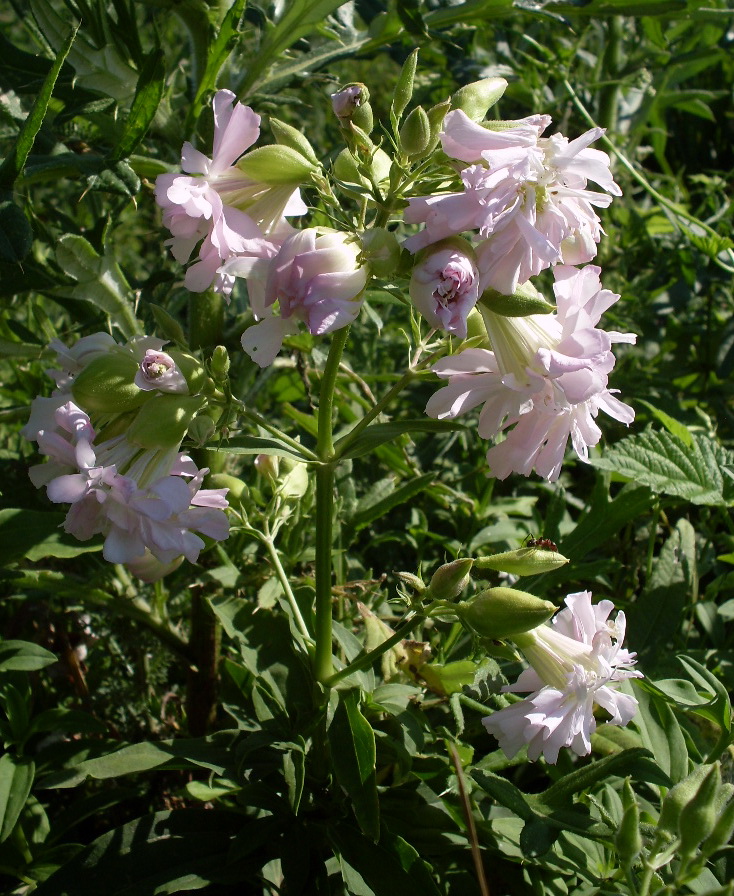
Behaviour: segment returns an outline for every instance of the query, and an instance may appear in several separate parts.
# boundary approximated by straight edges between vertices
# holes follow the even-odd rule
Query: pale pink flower
[[[445,153],[461,161],[473,163],[461,173],[464,192],[410,200],[404,219],[409,223],[425,223],[425,230],[408,239],[405,245],[411,252],[450,235],[476,229],[482,239],[476,250],[481,275],[481,292],[490,287],[504,294],[512,294],[519,285],[558,261],[577,264],[592,260],[603,231],[594,207],[607,207],[621,192],[610,172],[608,154],[587,147],[605,132],[596,127],[571,142],[559,133],[543,139],[540,135],[550,122],[549,116],[534,116],[512,124],[516,126],[494,131],[471,121],[460,109],[447,114],[441,139]],[[600,185],[605,193],[587,190],[588,179]]]
[[[187,142],[182,148],[181,165],[186,174],[161,174],[156,181],[156,200],[163,210],[163,222],[173,235],[166,243],[177,261],[186,264],[200,243],[199,260],[187,270],[185,286],[192,291],[203,291],[211,287],[229,296],[233,280],[219,275],[219,268],[227,260],[240,255],[260,257],[271,255],[287,230],[283,216],[304,214],[307,210],[293,184],[271,185],[253,181],[234,164],[259,139],[260,119],[249,107],[235,102],[236,96],[229,90],[219,90],[213,100],[214,124],[213,156],[209,158]]]
[[[552,481],[558,477],[569,436],[577,456],[586,462],[589,447],[598,444],[602,434],[594,421],[600,410],[626,424],[633,422],[634,412],[608,389],[608,376],[616,361],[610,347],[617,342],[635,342],[635,335],[604,331],[596,327],[601,315],[620,297],[601,287],[598,267],[588,266],[581,270],[563,266],[555,267],[557,313],[515,318],[502,317],[479,304],[493,350],[471,349],[438,362],[432,369],[449,384],[433,395],[425,411],[438,419],[454,418],[482,404],[479,428],[480,437],[491,438],[506,430],[506,439],[488,450],[487,457],[492,474],[503,480],[513,472],[528,476],[533,468],[543,477]]]
[[[465,338],[467,334],[467,316],[476,303],[479,295],[479,274],[471,245],[462,240],[455,239],[434,245],[417,263],[412,272],[409,290],[413,304],[432,326]]]
[[[286,240],[277,255],[264,264],[249,266],[248,288],[260,277],[262,306],[256,308],[251,299],[256,316],[264,318],[242,335],[243,348],[257,364],[264,368],[272,362],[280,349],[285,335],[296,332],[298,322],[303,322],[311,333],[321,335],[347,326],[355,320],[361,307],[361,297],[367,282],[367,268],[359,262],[360,245],[345,234],[313,228],[294,233]],[[273,305],[278,302],[279,316],[273,316]]]
[[[159,350],[147,349],[134,379],[134,383],[143,391],[157,390],[162,392],[188,394],[188,386],[185,378],[170,355]]]
[[[622,647],[626,625],[624,612],[620,611],[614,620],[609,620],[614,605],[608,599],[592,605],[590,591],[567,595],[566,606],[551,622],[514,638],[530,665],[514,684],[504,688],[504,692],[532,692],[530,696],[483,719],[486,730],[495,735],[508,758],[512,758],[524,744],[528,746],[528,758],[535,760],[542,754],[549,763],[556,763],[561,747],[569,747],[580,756],[591,752],[591,736],[597,727],[593,709],[597,704],[609,714],[608,724],[624,726],[634,717],[638,706],[635,698],[618,690],[618,683],[643,675],[631,668],[635,663],[635,655]]]
[[[35,398],[23,435],[37,442],[40,453],[48,460],[31,468],[28,474],[36,487],[44,487],[51,502],[70,505],[63,529],[81,540],[104,535],[103,557],[111,562],[127,563],[147,571],[143,577],[154,576],[153,561],[161,575],[182,556],[194,563],[205,543],[197,532],[220,541],[228,536],[226,489],[201,489],[206,469],[199,471],[193,461],[178,451],[178,444],[167,450],[147,450],[128,440],[125,433],[108,438],[98,434],[88,414],[70,398],[74,379],[90,362],[105,354],[130,353],[142,362],[135,379],[164,380],[173,387],[163,391],[189,391],[186,382],[170,356],[160,350],[164,342],[150,337],[137,337],[123,346],[100,334],[79,341],[71,350],[58,343],[54,345],[63,371],[50,371],[51,378],[62,384],[50,398]],[[101,422],[115,426],[114,415],[105,415]],[[149,382],[148,389],[157,388]]]

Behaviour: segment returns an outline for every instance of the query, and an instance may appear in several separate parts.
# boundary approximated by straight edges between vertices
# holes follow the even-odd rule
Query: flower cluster
[[[171,410],[197,409],[198,399],[190,397],[187,380],[172,355],[162,351],[162,341],[148,337],[137,338],[121,347],[107,334],[102,333],[80,339],[71,349],[54,341],[59,368],[48,372],[58,386],[50,398],[35,398],[23,435],[38,443],[39,451],[49,460],[30,469],[30,478],[36,487],[44,487],[51,502],[70,505],[63,529],[83,541],[99,534],[104,536],[103,556],[110,562],[126,564],[133,573],[150,582],[167,573],[185,558],[194,563],[205,544],[199,534],[221,541],[228,537],[226,489],[202,489],[206,468],[199,470],[190,458],[179,452],[180,440],[167,425]],[[159,444],[149,422],[160,416],[166,429]]]
[[[602,231],[595,207],[607,207],[621,192],[610,174],[608,154],[587,147],[604,133],[596,127],[571,142],[559,133],[545,139],[540,136],[550,123],[548,115],[535,115],[494,131],[472,121],[462,110],[456,110],[447,114],[440,142],[449,157],[471,164],[461,171],[463,192],[410,200],[404,219],[410,223],[424,223],[426,228],[406,241],[405,246],[413,252],[447,237],[469,231],[477,231],[481,239],[476,248],[482,293],[489,287],[509,296],[520,285],[554,263],[579,264],[593,260]],[[596,182],[605,192],[587,190],[588,179]]]
[[[609,375],[616,360],[610,348],[616,342],[635,342],[635,335],[604,331],[596,327],[602,314],[620,297],[600,287],[599,268],[590,264],[581,270],[568,266],[554,267],[557,313],[514,318],[503,317],[482,306],[481,311],[494,350],[469,349],[437,363],[433,370],[449,384],[433,395],[427,404],[426,413],[439,419],[453,418],[482,404],[478,430],[481,437],[489,439],[505,431],[506,439],[488,450],[487,459],[493,474],[502,480],[514,472],[528,476],[532,469],[551,481],[558,477],[569,435],[578,457],[586,461],[589,447],[597,444],[602,434],[594,420],[600,410],[628,425],[634,418],[634,412],[607,388]]]
[[[229,296],[234,281],[219,270],[225,262],[235,257],[270,258],[292,229],[284,218],[304,214],[307,210],[292,179],[286,177],[285,182],[274,184],[255,180],[234,163],[259,139],[260,117],[248,107],[235,102],[236,96],[229,90],[219,90],[213,100],[214,124],[213,156],[209,158],[186,142],[182,148],[181,167],[186,174],[161,174],[156,181],[156,200],[163,210],[163,220],[173,237],[167,241],[176,260],[183,264],[188,262],[196,246],[200,244],[197,261],[186,270],[185,287],[198,293],[210,287]],[[296,181],[307,166],[295,173]]]
[[[528,745],[528,757],[533,761],[542,754],[549,763],[556,763],[561,747],[569,747],[579,755],[587,755],[591,749],[590,739],[597,726],[593,708],[598,705],[609,714],[608,724],[625,725],[635,716],[637,699],[617,689],[620,682],[643,676],[633,669],[636,655],[621,647],[625,634],[625,616],[621,610],[613,621],[609,617],[615,606],[607,599],[593,606],[590,591],[567,595],[565,609],[561,610],[550,623],[513,638],[530,664],[514,684],[505,688],[505,692],[531,692],[528,697],[483,719],[486,730],[495,735],[508,758],[512,758],[524,744]]]
[[[299,320],[314,334],[327,333],[351,323],[359,312],[361,295],[367,282],[367,272],[359,260],[360,246],[345,234],[323,228],[294,231],[285,218],[307,213],[297,185],[316,168],[312,151],[302,136],[299,151],[288,145],[264,147],[239,158],[259,137],[260,118],[250,108],[236,102],[231,91],[221,90],[214,97],[214,147],[212,159],[184,143],[181,162],[186,175],[163,174],[156,181],[156,197],[164,212],[164,223],[174,236],[167,242],[177,260],[185,264],[200,241],[198,261],[187,269],[184,285],[196,292],[211,287],[229,297],[237,277],[246,280],[251,309],[258,323],[243,334],[243,349],[263,368],[272,363],[286,335],[296,331]],[[254,180],[251,173],[257,172],[262,180]]]

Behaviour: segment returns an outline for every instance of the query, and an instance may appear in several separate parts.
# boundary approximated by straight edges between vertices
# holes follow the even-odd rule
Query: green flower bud
[[[479,300],[478,307],[484,307],[497,314],[508,317],[522,317],[537,314],[547,314],[556,310],[555,306],[547,302],[540,292],[529,282],[519,285],[512,296],[506,296],[493,289],[486,289]]]
[[[693,797],[710,769],[709,765],[699,765],[685,778],[672,787],[665,796],[662,802],[660,816],[658,822],[658,829],[673,835],[677,833],[680,814],[683,808]]]
[[[270,126],[277,143],[280,145],[287,146],[300,153],[303,157],[314,165],[319,165],[319,161],[312,146],[306,137],[299,131],[290,125],[275,118],[271,117],[269,121]]]
[[[308,473],[306,464],[298,463],[282,478],[277,490],[282,495],[287,498],[300,498],[307,492],[309,480]]]
[[[423,594],[426,590],[426,584],[417,576],[408,572],[397,572],[396,574],[399,580],[410,587],[418,593]]]
[[[524,633],[536,628],[548,620],[556,610],[555,604],[515,589],[501,586],[485,590],[469,601],[457,604],[455,608],[456,614],[463,623],[476,634],[493,639],[503,639]]]
[[[199,415],[192,420],[188,427],[187,433],[189,437],[198,447],[202,447],[209,442],[216,431],[216,426],[214,420],[210,417],[206,415]]]
[[[692,855],[696,847],[712,833],[716,824],[716,814],[715,802],[718,790],[721,784],[720,768],[719,763],[714,763],[704,778],[692,799],[682,808],[679,818],[678,825],[682,855]]]
[[[218,384],[223,384],[227,380],[230,367],[230,359],[227,351],[224,346],[219,345],[214,348],[210,363],[210,368],[213,379]]]
[[[173,359],[186,380],[189,390],[192,395],[198,394],[204,387],[206,379],[206,374],[204,368],[198,358],[190,354],[174,349],[168,353]]]
[[[227,498],[230,503],[234,501],[241,503],[243,498],[247,497],[247,486],[242,480],[232,475],[224,473],[210,474],[207,478],[207,487],[216,489],[225,488],[229,489]]]
[[[430,146],[431,140],[431,125],[427,114],[421,105],[411,111],[399,131],[399,145],[401,150],[410,158],[416,157],[426,153]]]
[[[701,844],[701,850],[704,856],[708,857],[729,844],[734,833],[734,801],[727,804],[724,808],[716,823],[712,832]]]
[[[615,835],[615,846],[622,863],[627,866],[631,865],[640,854],[642,850],[642,840],[639,827],[640,821],[639,807],[630,783],[630,779],[626,778],[623,787],[622,800],[624,808],[623,816],[618,830]]]
[[[122,413],[139,407],[147,401],[152,393],[139,389],[133,382],[138,369],[138,363],[131,354],[116,352],[93,359],[75,378],[72,385],[72,392],[75,403],[88,413]]]
[[[452,561],[441,566],[433,575],[424,595],[424,599],[449,601],[459,596],[466,587],[469,581],[469,574],[474,561],[470,558],[465,558]]]
[[[427,113],[430,127],[430,139],[428,151],[430,151],[438,144],[439,136],[443,123],[445,117],[451,107],[451,100],[446,100],[430,108]]]
[[[413,92],[414,79],[417,66],[418,50],[416,47],[407,58],[403,66],[396,85],[393,97],[392,106],[392,112],[398,121],[412,98]]]
[[[190,397],[171,394],[163,394],[155,397],[142,406],[128,430],[128,440],[147,449],[169,449],[179,445],[192,421],[205,404],[205,400],[200,397]]]
[[[371,188],[370,180],[359,170],[360,164],[366,164],[375,183],[379,185],[387,182],[390,173],[391,161],[389,156],[383,150],[378,148],[374,152],[368,162],[359,164],[349,149],[344,149],[338,156],[334,164],[333,172],[336,178],[346,184],[355,185],[358,189],[343,188],[351,195],[362,197],[366,192],[370,192]]]
[[[538,574],[548,572],[564,565],[570,561],[558,552],[531,547],[526,547],[489,556],[477,558],[475,562],[476,569],[491,569],[521,576]]]
[[[394,274],[399,263],[401,252],[401,248],[395,235],[383,228],[374,228],[365,232],[362,237],[362,249],[363,255],[373,274],[379,277],[389,277]]]
[[[246,176],[254,181],[274,186],[289,184],[296,185],[308,180],[311,173],[317,166],[302,155],[300,151],[285,145],[276,144],[258,148],[248,152],[236,165]]]
[[[477,122],[483,121],[489,109],[499,101],[509,84],[504,78],[496,77],[483,79],[469,84],[461,88],[452,96],[451,105],[452,110],[457,109],[463,110],[471,120]]]
[[[355,110],[350,121],[354,127],[359,129],[368,135],[372,131],[374,124],[374,120],[371,105],[368,101],[363,101]]]

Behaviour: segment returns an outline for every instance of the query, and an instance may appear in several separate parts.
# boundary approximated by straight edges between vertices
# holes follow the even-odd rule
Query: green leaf
[[[591,461],[596,467],[617,473],[624,477],[649,487],[654,491],[684,498],[695,504],[722,506],[732,504],[733,484],[727,471],[734,468],[734,453],[724,448],[709,436],[699,433],[692,433],[692,445],[687,445],[670,433],[648,431],[625,438],[607,450],[603,457]]]
[[[670,779],[674,785],[688,774],[688,753],[682,732],[675,716],[665,701],[650,693],[644,685],[636,690],[639,707],[633,723],[639,731],[643,745],[649,749],[659,767]]]
[[[130,822],[101,836],[53,874],[34,891],[34,896],[100,896],[106,894],[117,896],[175,896],[187,891],[201,889],[226,874],[228,854],[236,834],[243,829],[247,831],[247,823],[242,814],[220,810],[185,809],[174,811],[165,811]]]
[[[666,540],[654,564],[651,577],[642,593],[629,610],[631,644],[638,652],[649,645],[665,648],[667,641],[678,631],[681,616],[688,599],[694,588],[696,559],[695,552],[695,533],[688,522],[682,518],[677,524],[670,538]]]
[[[687,426],[645,400],[637,398],[637,403],[642,405],[648,409],[651,413],[672,435],[676,437],[688,447],[693,447],[693,436]]]
[[[465,429],[462,424],[452,421],[435,420],[428,418],[415,418],[398,420],[382,423],[375,423],[368,426],[360,433],[342,454],[339,443],[349,441],[349,432],[335,443],[335,452],[337,457],[352,458],[363,456],[386,442],[392,442],[405,433],[422,432],[450,432]]]
[[[122,135],[118,144],[111,156],[111,161],[117,161],[130,155],[141,142],[153,120],[163,95],[166,72],[165,65],[165,57],[159,46],[155,46],[145,59],[137,83],[135,95],[127,117]]]
[[[216,88],[217,77],[221,68],[234,48],[240,35],[240,21],[244,12],[247,0],[234,0],[223,19],[216,38],[207,48],[204,69],[198,84],[196,94],[187,115],[186,128],[187,133],[192,132],[201,112],[206,96]],[[194,39],[201,40],[201,34]],[[189,27],[194,24],[190,22]]]
[[[239,93],[240,97],[246,96],[257,82],[260,75],[273,62],[282,56],[288,48],[315,28],[322,25],[325,19],[342,4],[344,0],[292,0],[282,8],[284,12],[274,26],[270,26],[254,59],[249,66]]]
[[[245,455],[254,455],[261,454],[283,456],[291,458],[301,462],[307,462],[308,458],[303,454],[299,453],[297,449],[285,442],[275,437],[238,436],[230,439],[218,446],[218,450],[232,454]]]
[[[188,343],[183,329],[180,323],[167,311],[162,307],[154,303],[148,303],[153,315],[158,329],[164,337],[184,347],[188,347]]]
[[[349,525],[356,530],[363,528],[386,514],[396,507],[410,500],[430,485],[435,480],[435,476],[432,472],[412,478],[398,487],[387,490],[387,494],[381,495],[371,492],[359,501],[356,512],[349,521]]]
[[[695,686],[705,694],[710,695],[710,703],[696,708],[692,710],[716,723],[721,729],[721,736],[718,742],[711,751],[707,762],[711,762],[719,758],[720,754],[732,741],[732,709],[729,694],[723,683],[705,667],[689,656],[678,656],[679,661],[687,671]]]
[[[402,896],[441,896],[428,868],[414,847],[398,836],[383,828],[379,842],[375,843],[350,826],[342,824],[329,827],[329,837],[340,859],[343,874],[350,893],[384,896],[391,894]]]
[[[17,640],[5,640],[0,642],[0,672],[13,671],[37,671],[56,662],[57,658],[53,653],[34,643]]]
[[[9,837],[13,830],[30,792],[34,777],[35,769],[34,763],[30,759],[16,758],[7,753],[0,758],[0,842],[4,842]]]
[[[374,731],[359,710],[359,691],[354,690],[340,693],[338,705],[328,731],[328,738],[333,766],[337,780],[350,798],[358,823],[365,835],[376,842],[380,836],[379,813],[375,766],[376,752]]]
[[[0,205],[0,260],[15,263],[22,261],[30,250],[33,239],[33,232],[26,216],[20,207],[11,201],[2,201]]]
[[[58,288],[57,292],[70,298],[88,301],[95,305],[109,315],[125,336],[129,338],[140,332],[140,325],[133,314],[132,293],[117,262],[109,255],[100,256],[88,241],[81,236],[73,234],[66,234],[59,239],[56,251],[57,262],[64,272],[76,281],[76,286]]]
[[[5,160],[0,168],[0,187],[11,187],[22,171],[45,117],[55,84],[65,60],[72,46],[79,26],[71,28],[69,34],[60,49],[53,65],[46,76],[33,105],[19,132],[14,148],[6,155]]]
[[[0,564],[6,565],[25,557],[33,561],[50,556],[62,558],[74,557],[86,552],[101,550],[101,543],[82,543],[61,530],[65,515],[54,512],[47,512],[10,508],[0,509]]]

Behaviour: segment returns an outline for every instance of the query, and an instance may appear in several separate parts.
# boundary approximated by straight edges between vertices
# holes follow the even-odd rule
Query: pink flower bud
[[[351,119],[354,112],[366,98],[366,91],[363,84],[354,84],[345,87],[333,94],[331,94],[332,106],[334,113],[339,119]]]
[[[476,265],[473,251],[468,243],[460,239],[443,241],[430,248],[425,256],[413,270],[409,290],[414,305],[431,325],[464,338],[467,334],[467,318],[477,301],[479,294],[479,273]]]

